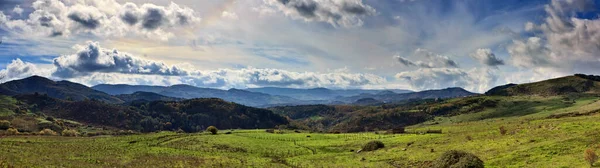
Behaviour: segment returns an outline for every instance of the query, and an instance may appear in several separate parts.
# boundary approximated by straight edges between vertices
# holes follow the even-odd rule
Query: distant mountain
[[[546,80],[532,83],[520,84],[512,84],[500,86],[493,88],[484,94],[489,95],[513,96],[524,95],[532,95],[545,96],[562,95],[576,93],[600,93],[600,76],[589,75],[579,74],[569,76]]]
[[[345,97],[358,95],[363,94],[376,94],[381,92],[404,93],[409,93],[413,91],[396,89],[390,90],[371,90],[357,89],[339,90],[323,88],[301,89],[290,88],[268,87],[264,87],[262,88],[250,88],[245,90],[253,92],[258,92],[273,95],[286,96],[301,100],[329,100],[333,99],[337,97]]]
[[[118,98],[105,93],[90,88],[84,85],[67,81],[54,81],[43,77],[37,76],[32,76],[19,80],[15,80],[0,84],[0,94],[13,96],[15,95],[28,94],[32,94],[36,93],[41,94],[46,94],[51,97],[62,99],[81,100],[90,99],[94,99],[110,103],[122,103],[123,101]]]
[[[424,99],[447,98],[463,97],[467,96],[475,95],[477,94],[467,91],[462,88],[455,87],[453,88],[449,88],[437,90],[429,90],[417,92],[407,93],[403,93],[399,94],[387,91],[382,92],[375,94],[363,94],[355,96],[346,97],[335,99],[338,101],[348,103],[355,103],[360,100],[369,100],[371,99],[388,103],[398,102],[400,101],[412,99]]]
[[[116,97],[126,102],[143,101],[179,101],[184,100],[183,98],[179,98],[171,97],[166,96],[151,92],[143,92],[139,91],[131,94],[124,94],[116,95]]]
[[[218,98],[233,102],[239,103],[245,105],[259,107],[272,104],[281,104],[298,103],[299,100],[284,96],[275,96],[267,94],[247,91],[245,90],[236,89],[224,90],[208,88],[201,88],[188,85],[158,86],[130,85],[114,85],[102,84],[91,87],[94,89],[115,95],[120,94],[130,94],[136,92],[150,92],[170,97],[190,99],[195,98]]]
[[[156,86],[138,85],[134,85],[118,84],[114,85],[106,84],[102,84],[94,86],[91,88],[93,89],[107,93],[111,95],[127,94],[131,94],[137,92],[148,92],[157,93],[163,90],[166,87],[160,86]]]

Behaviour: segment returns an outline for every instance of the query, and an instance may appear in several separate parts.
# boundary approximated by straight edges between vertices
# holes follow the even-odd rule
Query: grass
[[[218,136],[207,133],[189,134],[180,134],[169,132],[122,136],[77,137],[45,136],[14,136],[0,138],[0,163],[5,162],[16,166],[29,167],[423,167],[446,151],[459,150],[470,152],[482,159],[487,167],[588,167],[589,163],[583,157],[584,150],[597,147],[600,143],[600,115],[546,119],[551,114],[575,112],[586,112],[600,109],[599,97],[585,96],[566,100],[560,97],[489,97],[501,100],[496,108],[486,109],[482,112],[437,119],[437,124],[428,123],[408,127],[406,131],[413,132],[442,129],[444,134],[380,134],[370,133],[328,134],[286,131],[282,134],[276,133],[268,133],[263,130],[220,130]],[[377,139],[385,144],[385,148],[370,152],[355,153],[367,143]],[[504,127],[507,131],[507,135],[500,135],[499,127]],[[229,131],[233,133],[223,134]]]

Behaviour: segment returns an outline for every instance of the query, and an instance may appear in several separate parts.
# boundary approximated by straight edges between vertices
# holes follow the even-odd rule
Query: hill
[[[363,94],[355,96],[339,98],[335,100],[347,103],[352,103],[362,99],[372,99],[380,101],[387,103],[392,103],[399,102],[404,100],[417,99],[424,99],[449,98],[464,97],[468,96],[477,95],[477,94],[465,90],[461,88],[445,88],[447,89],[433,90],[429,90],[417,92],[405,93],[398,94],[393,92],[386,91],[375,94]]]
[[[563,77],[552,79],[537,82],[522,84],[512,84],[501,86],[493,88],[486,93],[486,95],[514,96],[525,95],[551,96],[558,95],[563,95],[577,93],[600,93],[600,84],[599,80],[600,77],[591,75],[575,74],[577,75]]]
[[[351,89],[341,90],[322,88],[301,89],[291,88],[267,87],[261,88],[250,88],[245,90],[254,92],[258,92],[273,95],[286,96],[301,100],[329,100],[333,99],[337,97],[344,97],[353,96],[361,94],[375,94],[379,93],[383,91],[387,91],[395,93],[408,93],[413,91],[396,89],[394,90],[377,90],[355,89]]]
[[[115,95],[120,94],[130,94],[136,92],[150,92],[170,97],[189,99],[196,98],[217,98],[250,106],[259,107],[274,104],[285,104],[298,102],[298,100],[284,96],[274,96],[267,94],[236,89],[224,90],[208,88],[201,88],[188,85],[158,86],[132,85],[114,85],[102,84],[91,87],[94,89]]]
[[[116,95],[116,97],[124,101],[125,102],[144,101],[179,101],[184,100],[183,98],[179,98],[171,97],[166,96],[151,92],[143,92],[139,91],[129,94],[124,94]]]
[[[202,131],[212,124],[222,129],[242,128],[246,129],[267,128],[271,128],[277,125],[284,125],[289,122],[283,117],[275,114],[268,110],[255,108],[224,101],[220,99],[193,99],[176,102],[171,101],[136,102],[129,106],[110,104],[95,100],[69,101],[53,98],[47,95],[33,94],[28,95],[21,95],[15,96],[15,99],[29,109],[26,109],[34,114],[40,114],[57,118],[66,119],[89,125],[103,126],[131,130],[146,132],[150,132],[160,130],[174,130],[181,129],[187,132],[195,132]]]
[[[122,103],[123,101],[118,98],[96,90],[90,88],[84,85],[67,81],[54,81],[43,77],[37,76],[33,76],[19,80],[15,80],[0,84],[0,94],[12,96],[15,95],[28,94],[32,94],[36,93],[41,94],[46,94],[51,97],[62,99],[79,100],[94,99],[110,103]]]

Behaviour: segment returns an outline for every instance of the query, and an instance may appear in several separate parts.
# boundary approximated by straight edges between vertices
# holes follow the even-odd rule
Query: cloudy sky
[[[40,75],[56,80],[68,80],[92,86],[100,83],[159,85],[188,84],[196,86],[226,89],[273,86],[277,87],[310,88],[319,87],[338,88],[403,89],[419,90],[461,87],[474,92],[484,92],[494,86],[510,83],[524,83],[577,73],[600,74],[600,0],[340,0],[99,0],[1,0],[0,5],[0,83],[33,75]]]

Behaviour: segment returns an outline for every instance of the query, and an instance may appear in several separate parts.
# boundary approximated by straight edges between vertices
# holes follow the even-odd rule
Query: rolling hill
[[[36,93],[41,94],[46,94],[51,97],[62,99],[81,100],[94,99],[110,103],[122,103],[123,101],[116,97],[110,95],[103,92],[92,89],[84,85],[67,81],[54,81],[43,77],[37,76],[32,76],[19,80],[15,80],[0,84],[0,94],[12,96],[15,95],[28,94],[32,94]]]
[[[272,104],[285,104],[298,102],[298,100],[284,96],[275,96],[267,94],[247,91],[246,90],[234,89],[224,90],[208,88],[201,88],[188,85],[158,86],[132,85],[114,85],[102,84],[91,87],[94,89],[115,95],[122,94],[130,94],[136,92],[150,92],[170,97],[190,99],[195,98],[219,98],[228,101],[239,103],[245,105],[259,107]]]
[[[125,102],[144,101],[178,101],[185,100],[182,98],[178,98],[166,96],[151,92],[145,92],[140,91],[129,94],[124,94],[116,95],[116,97],[124,101]]]
[[[187,132],[196,132],[203,131],[207,127],[212,125],[224,129],[245,128],[243,129],[271,128],[277,125],[284,125],[288,123],[287,119],[268,110],[250,107],[214,98],[206,99],[195,99],[183,100],[178,102],[172,101],[135,102],[130,105],[109,104],[104,102],[93,100],[73,101],[69,101],[53,98],[47,95],[33,94],[27,95],[18,95],[13,97],[24,105],[21,106],[29,108],[26,110],[33,113],[30,115],[43,114],[42,116],[51,116],[57,118],[66,119],[89,125],[104,126],[146,132],[151,132],[159,130],[176,130],[181,129]]]
[[[512,96],[527,95],[550,96],[570,94],[577,93],[600,93],[600,77],[598,76],[579,74],[575,75],[551,79],[537,82],[522,84],[510,84],[496,87],[491,89],[484,94],[488,95]]]
[[[301,100],[331,100],[337,97],[345,97],[358,95],[363,94],[376,94],[385,91],[396,93],[409,93],[413,91],[397,89],[393,90],[376,90],[354,89],[338,90],[334,89],[320,88],[302,89],[290,88],[268,87],[264,87],[262,88],[250,88],[245,90],[273,95],[286,96]]]
[[[477,94],[465,90],[461,88],[445,88],[447,89],[433,90],[429,90],[417,92],[405,93],[398,94],[398,93],[387,91],[380,92],[376,94],[363,94],[355,96],[346,97],[335,99],[338,101],[346,103],[353,103],[362,100],[372,99],[383,102],[388,103],[401,102],[399,101],[414,99],[425,99],[448,98],[464,97],[468,96],[477,95]]]

